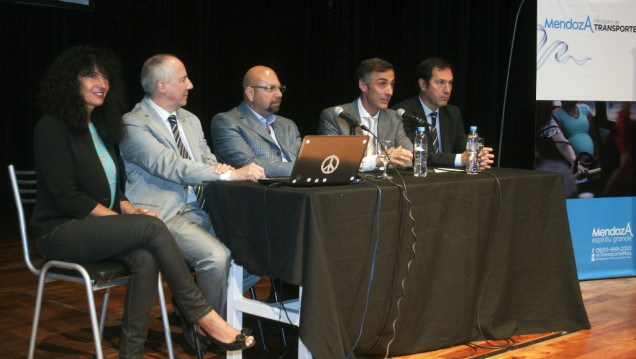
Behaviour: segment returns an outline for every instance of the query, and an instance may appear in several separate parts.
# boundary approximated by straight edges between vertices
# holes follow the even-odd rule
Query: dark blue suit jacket
[[[453,167],[456,154],[465,152],[466,137],[460,109],[452,104],[439,108],[438,115],[438,124],[440,127],[442,150],[443,152],[437,154],[433,153],[429,130],[427,128],[427,133],[429,145],[428,165],[434,167]],[[402,108],[407,113],[422,119],[426,119],[425,113],[418,96],[414,96],[391,107],[396,110]],[[404,132],[413,141],[417,125],[407,121],[403,121]]]

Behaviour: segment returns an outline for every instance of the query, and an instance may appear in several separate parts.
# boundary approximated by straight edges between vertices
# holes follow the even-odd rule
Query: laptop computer
[[[265,184],[279,183],[294,186],[320,186],[325,185],[348,184],[354,181],[365,151],[370,136],[342,136],[320,135],[308,135],[303,138],[301,146],[290,176],[286,177],[275,177],[262,179],[258,181]]]

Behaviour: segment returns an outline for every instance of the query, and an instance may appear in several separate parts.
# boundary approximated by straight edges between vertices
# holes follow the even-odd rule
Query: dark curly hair
[[[121,66],[115,55],[109,50],[84,46],[79,46],[68,49],[58,56],[48,70],[42,82],[39,98],[39,104],[44,113],[53,116],[75,133],[84,133],[88,130],[86,105],[80,93],[80,86],[79,77],[83,76],[92,72],[96,69],[102,73],[108,75],[109,85],[109,90],[102,106],[96,107],[91,114],[91,119],[103,141],[117,143],[123,136],[123,124],[121,118],[125,109],[125,88],[122,81]]]

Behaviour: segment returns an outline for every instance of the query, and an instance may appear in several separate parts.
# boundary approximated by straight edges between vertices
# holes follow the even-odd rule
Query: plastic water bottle
[[[416,133],[414,140],[414,163],[413,170],[414,176],[419,177],[427,177],[427,164],[428,142],[424,127],[418,127]]]
[[[467,137],[466,149],[467,157],[466,174],[477,174],[479,171],[479,163],[478,159],[479,147],[479,137],[476,131],[478,127],[474,126],[470,126],[470,131]]]

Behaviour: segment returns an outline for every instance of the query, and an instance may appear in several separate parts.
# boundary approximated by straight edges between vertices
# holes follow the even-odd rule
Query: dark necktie
[[[439,153],[439,147],[437,131],[437,112],[433,112],[429,115],[431,115],[431,125],[432,123],[431,130],[431,136],[433,147],[434,153]]]
[[[175,139],[175,141],[182,157],[185,159],[191,159],[185,147],[182,142],[180,134],[176,116],[171,114],[168,119],[169,123],[170,122],[172,133]],[[200,208],[205,210],[205,199],[203,195],[203,186],[194,185],[193,188],[195,192]]]

